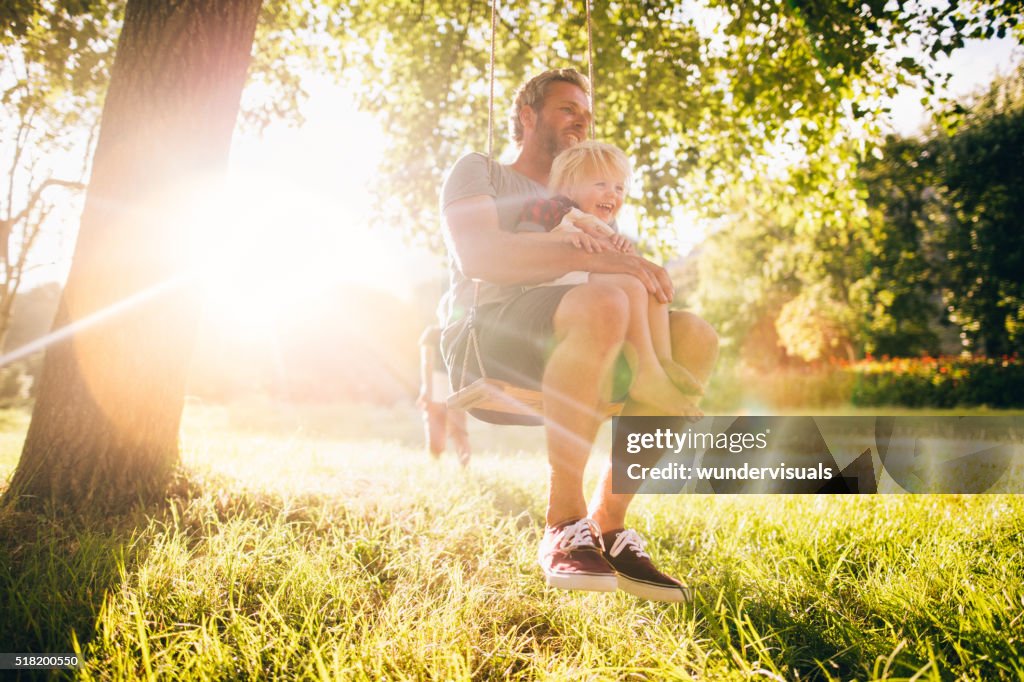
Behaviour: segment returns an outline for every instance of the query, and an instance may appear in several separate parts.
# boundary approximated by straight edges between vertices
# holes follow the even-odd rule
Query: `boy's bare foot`
[[[688,369],[671,360],[661,360],[662,367],[670,380],[683,394],[701,396],[704,392],[703,385],[698,381]]]
[[[631,398],[637,402],[652,406],[670,415],[693,417],[703,417],[703,413],[695,404],[693,398],[685,395],[672,383],[664,373],[654,371],[648,372],[639,371],[629,392]]]

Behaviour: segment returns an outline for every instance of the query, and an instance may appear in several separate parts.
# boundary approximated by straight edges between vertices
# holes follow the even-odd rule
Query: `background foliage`
[[[886,97],[905,85],[936,95],[949,80],[935,62],[973,38],[1024,37],[1024,2],[957,2],[940,3],[767,0],[746,3],[694,2],[595,3],[593,10],[596,135],[623,145],[635,162],[638,180],[633,195],[640,232],[651,255],[669,259],[674,228],[699,225],[710,237],[690,258],[679,299],[715,323],[731,356],[756,369],[859,358],[868,353],[898,355],[966,351],[997,355],[1020,351],[1023,325],[1021,249],[1013,242],[1021,197],[1021,74],[1018,68],[972,99],[940,103],[933,127],[919,138],[886,137]],[[279,118],[300,124],[310,74],[332,74],[359,106],[379,116],[391,142],[376,196],[380,223],[397,224],[411,239],[442,248],[436,210],[437,192],[445,171],[463,152],[486,149],[490,12],[486,3],[470,0],[307,2],[265,1],[241,121],[258,129]],[[57,149],[56,137],[81,135],[99,116],[122,5],[117,2],[59,3],[25,1],[4,6],[2,46],[33,74],[31,87],[7,91],[5,106],[33,107],[55,140],[34,145],[44,157]],[[494,127],[497,154],[511,154],[504,128],[513,91],[528,76],[548,66],[588,66],[584,4],[531,1],[500,6],[497,18]]]
[[[967,38],[1022,36],[1019,3],[1000,3],[784,2],[704,3],[692,6],[667,3],[599,3],[593,13],[596,135],[622,145],[634,160],[640,181],[634,193],[640,230],[651,252],[669,258],[672,226],[682,218],[705,226],[712,236],[700,254],[699,292],[684,291],[682,298],[715,323],[731,349],[759,345],[758,355],[799,362],[854,359],[866,353],[912,354],[955,350],[949,340],[963,332],[964,348],[999,353],[1012,351],[1021,324],[1018,249],[999,236],[1012,234],[1019,161],[1013,121],[1015,76],[1007,76],[979,101],[944,103],[927,140],[885,138],[886,98],[907,85],[934,95],[949,81],[934,60],[964,45]],[[380,202],[384,218],[438,247],[436,197],[444,172],[461,153],[486,146],[488,13],[477,3],[407,2],[387,7],[365,2],[353,10],[349,46],[360,82],[369,85],[360,104],[385,116],[393,136]],[[497,37],[496,134],[500,141],[512,92],[528,75],[552,65],[586,67],[587,49],[583,7],[533,2],[500,9]]]

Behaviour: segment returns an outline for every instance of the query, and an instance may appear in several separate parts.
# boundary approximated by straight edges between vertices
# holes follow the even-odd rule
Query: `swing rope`
[[[494,100],[495,71],[496,57],[496,43],[497,9],[498,0],[492,0],[491,7],[490,39],[489,62],[489,82],[488,115],[487,156],[489,161],[493,160]]]
[[[489,60],[488,74],[489,78],[488,109],[487,140],[487,155],[488,173],[491,174],[494,157],[493,151],[494,143],[494,98],[496,54],[497,10],[498,0],[491,0]],[[475,312],[478,304],[480,284],[480,280],[474,280],[473,302],[467,322],[469,326],[469,337],[466,351],[463,356],[463,361],[457,391],[461,391],[465,386],[468,368],[470,346],[476,359],[478,370],[482,379],[487,379],[486,371],[480,353],[475,320]]]
[[[587,43],[588,57],[588,76],[590,87],[589,97],[590,101],[591,116],[590,125],[590,135],[591,139],[595,139],[595,99],[594,66],[591,9],[591,0],[584,0],[586,12]]]
[[[487,146],[487,166],[491,175],[494,161],[494,98],[496,61],[496,41],[498,6],[498,0],[491,0],[490,40],[489,53],[489,75]],[[469,335],[463,358],[458,387],[455,395],[460,394],[467,388],[466,383],[471,348],[476,361],[479,374],[479,381],[487,382],[488,378],[480,352],[475,318],[479,299],[480,281],[474,280],[473,302],[466,322]],[[501,401],[505,408],[514,413],[536,414],[540,400],[532,395],[538,392],[508,386]],[[588,69],[588,77],[590,85],[589,98],[590,108],[593,115],[595,104],[594,93],[594,69],[591,6],[591,0],[584,0],[586,15]],[[590,122],[590,134],[593,139],[595,132],[595,121],[592,115]]]
[[[493,161],[494,129],[494,96],[496,53],[497,0],[491,0],[489,65],[488,125],[487,134],[487,160],[489,175]],[[474,280],[474,288],[473,303],[467,324],[469,324],[469,337],[467,345],[471,346],[477,362],[478,371],[483,379],[487,378],[486,372],[480,353],[475,323],[475,314],[479,297],[480,280]],[[466,376],[468,368],[469,348],[467,348],[463,358],[463,364],[459,379],[459,386],[457,390],[462,390],[465,386]]]

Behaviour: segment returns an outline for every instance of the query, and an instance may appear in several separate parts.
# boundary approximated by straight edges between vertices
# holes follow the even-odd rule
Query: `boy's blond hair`
[[[611,144],[595,141],[583,141],[563,151],[554,159],[549,179],[549,188],[553,193],[566,194],[580,183],[585,174],[595,171],[604,174],[617,174],[622,176],[628,185],[631,175],[630,161],[622,150]]]

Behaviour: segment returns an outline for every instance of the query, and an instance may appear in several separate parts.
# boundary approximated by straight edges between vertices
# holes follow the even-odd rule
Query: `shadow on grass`
[[[116,588],[144,559],[148,548],[141,543],[136,528],[146,525],[141,512],[112,519],[74,519],[58,515],[16,510],[6,501],[0,505],[0,604],[0,642],[5,653],[68,654],[83,649],[96,634],[96,626],[106,595]],[[70,671],[4,671],[15,679],[42,679],[68,676]]]
[[[499,514],[515,519],[516,526],[521,530],[533,527],[543,529],[544,523],[543,510],[538,508],[538,496],[536,491],[532,491],[511,483],[506,479],[491,475],[471,473],[483,493],[490,495],[493,501],[492,506]]]

